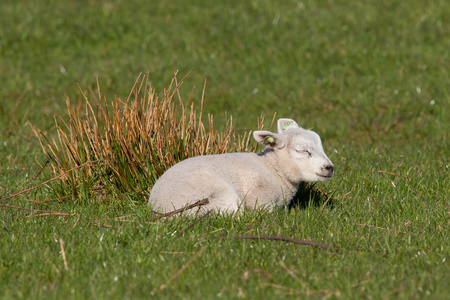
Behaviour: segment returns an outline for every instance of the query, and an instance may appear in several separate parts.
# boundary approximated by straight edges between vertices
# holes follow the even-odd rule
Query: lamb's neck
[[[272,149],[267,148],[258,154],[265,163],[268,168],[273,171],[274,176],[277,178],[278,182],[282,189],[284,196],[286,200],[290,200],[296,193],[298,189],[299,185],[297,182],[291,182],[285,175],[283,171],[282,173],[282,168],[279,164],[276,155]]]

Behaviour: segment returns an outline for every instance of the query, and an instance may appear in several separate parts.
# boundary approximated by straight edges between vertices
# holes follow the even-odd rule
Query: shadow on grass
[[[325,194],[314,187],[314,184],[305,183],[301,182],[298,191],[289,205],[288,209],[304,209],[310,206],[315,207],[320,207],[325,204],[328,209],[333,209],[333,205],[332,196]]]

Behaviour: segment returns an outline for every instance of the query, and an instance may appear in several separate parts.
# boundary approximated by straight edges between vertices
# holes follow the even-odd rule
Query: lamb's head
[[[277,164],[286,177],[292,182],[307,182],[326,181],[331,179],[334,172],[334,167],[332,163],[324,152],[319,135],[311,130],[306,130],[302,128],[292,119],[278,119],[278,133],[273,133],[269,131],[255,131],[253,134],[256,141],[260,144],[266,146],[267,151],[272,151],[276,156]]]

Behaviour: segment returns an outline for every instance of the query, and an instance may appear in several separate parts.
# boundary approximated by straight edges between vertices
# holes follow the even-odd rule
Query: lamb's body
[[[210,202],[204,208],[219,211],[229,211],[234,212],[239,209],[264,207],[270,209],[285,205],[293,198],[301,181],[320,181],[329,180],[333,172],[333,166],[323,151],[318,135],[311,131],[300,128],[293,120],[281,118],[278,122],[279,134],[266,131],[255,131],[254,136],[258,142],[268,147],[260,154],[250,153],[234,153],[193,157],[185,160],[168,169],[156,182],[151,192],[149,203],[153,205],[155,209],[166,212],[182,208],[201,200],[206,199]]]
[[[289,201],[294,195],[298,187],[298,183],[291,183],[281,175],[274,178],[272,170],[277,167],[273,161],[273,151],[259,155],[254,153],[234,153],[194,157],[184,160],[164,173],[154,186],[151,192],[150,203],[154,198],[164,212],[178,209],[206,198],[213,209],[224,211],[236,211],[240,207],[253,208],[263,206],[270,207],[282,205],[284,200]]]

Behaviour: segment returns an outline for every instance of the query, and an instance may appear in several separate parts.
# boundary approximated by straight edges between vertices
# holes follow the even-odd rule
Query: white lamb
[[[236,212],[240,209],[266,208],[270,209],[287,206],[296,193],[300,182],[313,182],[330,180],[334,172],[334,166],[324,152],[319,135],[313,131],[302,129],[293,119],[278,119],[278,133],[273,133],[269,131],[255,131],[253,135],[256,141],[267,147],[260,153],[233,153],[214,155],[199,156],[187,159],[171,167],[154,184],[148,203],[157,211],[166,212],[186,207],[200,200],[207,199],[208,203],[202,208],[211,209],[217,212]],[[186,213],[193,213],[197,209],[190,209]]]

